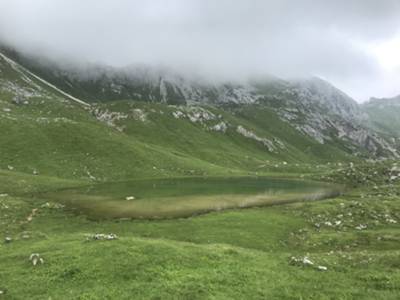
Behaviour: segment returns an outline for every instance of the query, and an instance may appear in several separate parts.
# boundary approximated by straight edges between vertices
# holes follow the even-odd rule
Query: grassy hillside
[[[65,97],[31,76],[22,69],[0,59],[0,299],[299,299],[398,299],[400,291],[399,255],[400,189],[397,179],[397,165],[391,162],[364,164],[347,152],[348,148],[341,140],[320,144],[281,120],[265,106],[187,107],[139,102],[131,100],[84,106]],[[97,181],[114,181],[133,178],[161,178],[181,176],[241,176],[251,174],[310,178],[344,183],[355,188],[335,199],[270,207],[232,210],[194,217],[168,220],[92,220],[79,212],[68,209],[56,198],[43,198],[41,193],[79,186],[87,186]],[[116,234],[119,238],[112,240],[95,240],[94,234]],[[28,258],[37,252],[45,263],[34,266]]]
[[[198,172],[227,172],[222,167],[205,162],[193,156],[183,155],[177,151],[168,151],[155,140],[150,144],[120,132],[95,119],[87,108],[67,100],[22,71],[8,64],[5,60],[0,60],[1,81],[0,98],[0,146],[2,150],[0,158],[0,168],[31,173],[36,172],[43,174],[68,178],[85,178],[94,177],[101,180],[136,177],[179,175],[194,169]],[[171,147],[180,142],[171,140]]]
[[[393,103],[385,103],[385,100],[381,100],[377,100],[373,103],[369,104],[368,103],[363,106],[364,110],[370,118],[370,126],[381,133],[395,137],[400,139],[400,100],[398,100],[398,104],[396,105]],[[382,101],[382,105],[378,102]]]
[[[223,108],[207,107],[185,107],[130,101],[121,101],[104,104],[97,104],[87,107],[74,102],[34,78],[17,66],[0,59],[0,146],[2,150],[0,157],[0,168],[72,179],[114,180],[128,178],[162,176],[220,174],[242,174],[250,172],[273,172],[280,171],[276,163],[286,161],[290,163],[307,163],[312,161],[347,160],[349,156],[340,148],[340,144],[322,145],[302,134],[280,119],[265,107],[261,108],[256,106]]]

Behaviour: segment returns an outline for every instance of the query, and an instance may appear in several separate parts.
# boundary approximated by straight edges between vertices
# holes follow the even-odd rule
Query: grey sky
[[[267,73],[283,77],[318,75],[330,81],[358,100],[365,100],[371,96],[386,97],[400,94],[400,57],[400,24],[400,0],[231,0],[34,0],[0,0],[0,37],[20,48],[30,52],[38,52],[57,57],[67,57],[82,61],[99,62],[117,66],[132,64],[161,64],[225,79],[239,79]]]

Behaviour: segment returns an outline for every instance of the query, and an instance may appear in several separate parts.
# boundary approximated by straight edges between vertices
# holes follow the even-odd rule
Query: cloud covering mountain
[[[228,79],[241,79],[251,76],[270,74],[286,77],[292,77],[316,75],[329,80],[358,100],[364,100],[372,96],[385,97],[400,93],[400,61],[390,56],[400,45],[400,2],[395,0],[359,0],[313,1],[309,0],[291,1],[287,0],[273,1],[184,0],[118,1],[94,0],[81,1],[75,0],[39,0],[35,1],[21,0],[0,0],[0,39],[26,52],[44,54],[57,58],[63,57],[79,61],[91,61],[117,66],[132,64],[166,65],[180,70],[197,72],[209,77]]]

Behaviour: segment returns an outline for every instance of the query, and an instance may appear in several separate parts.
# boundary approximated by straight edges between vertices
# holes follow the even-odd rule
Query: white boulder
[[[43,258],[40,257],[40,254],[36,253],[32,253],[29,258],[29,259],[32,263],[34,267],[35,266],[38,264],[43,264],[44,262]]]

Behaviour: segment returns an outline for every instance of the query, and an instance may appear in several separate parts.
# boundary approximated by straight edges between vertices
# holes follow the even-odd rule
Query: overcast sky
[[[387,97],[400,94],[400,0],[155,0],[0,0],[0,38],[28,52],[37,52],[55,57],[67,57],[82,61],[99,62],[116,66],[132,64],[161,64],[179,69],[192,70],[208,76],[212,75],[224,79],[239,79],[267,73],[283,77],[291,77],[317,75],[331,82],[359,101],[367,100],[370,96]]]

